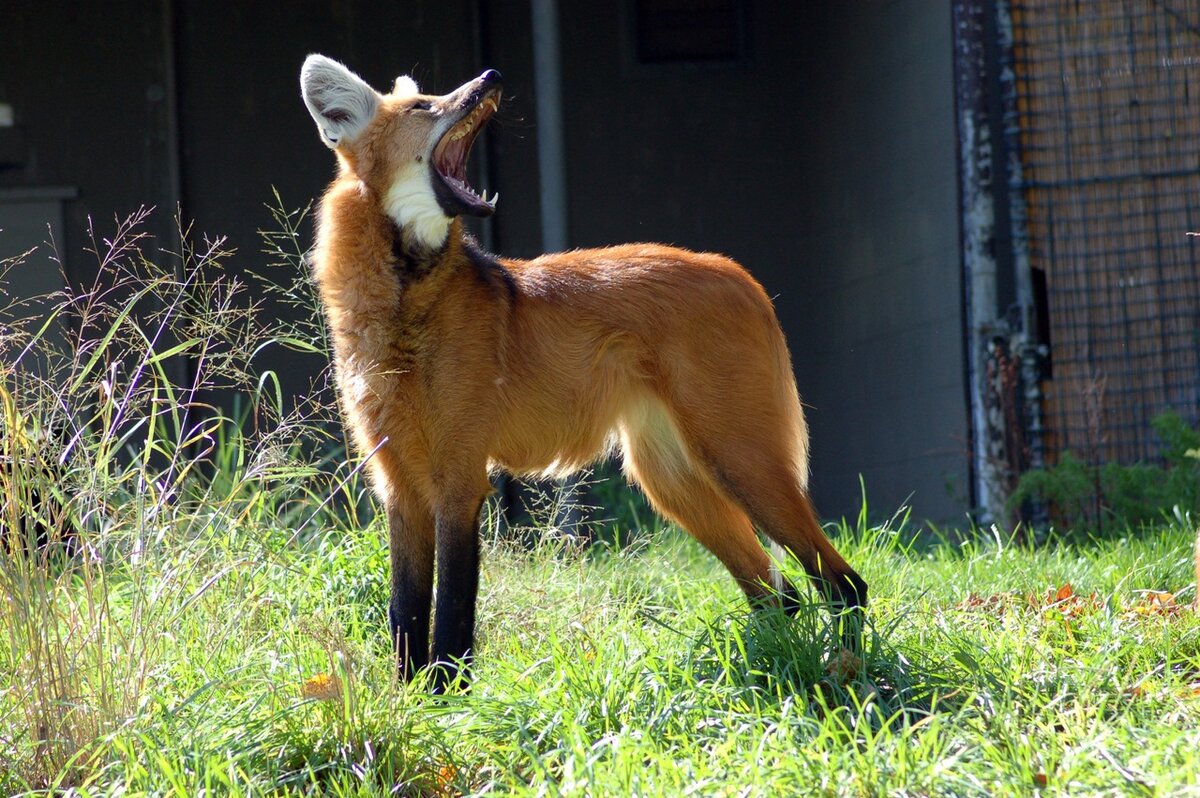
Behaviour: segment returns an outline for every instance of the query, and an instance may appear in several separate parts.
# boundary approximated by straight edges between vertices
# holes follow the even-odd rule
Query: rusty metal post
[[[958,141],[961,233],[967,342],[967,367],[971,416],[971,448],[974,504],[979,510],[978,522],[986,525],[1004,517],[1005,492],[1003,465],[1006,461],[1003,413],[990,398],[995,395],[987,386],[989,344],[997,335],[1004,336],[998,305],[997,264],[996,193],[991,109],[993,98],[989,51],[994,5],[986,0],[953,2],[952,7],[956,118]]]
[[[1037,304],[1034,292],[1030,258],[1021,151],[1017,77],[1014,59],[1014,32],[1010,0],[996,0],[997,74],[1002,114],[1004,167],[1007,186],[1008,217],[1011,231],[1011,251],[1018,315],[1014,347],[1020,361],[1021,372],[1024,451],[1021,456],[1027,469],[1044,468],[1044,436],[1041,387],[1042,367],[1048,352],[1037,334]],[[1036,527],[1045,524],[1046,509],[1039,505],[1032,508],[1031,519]]]

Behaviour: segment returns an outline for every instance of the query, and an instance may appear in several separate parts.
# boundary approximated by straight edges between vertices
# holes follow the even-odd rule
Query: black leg
[[[472,657],[476,602],[479,578],[479,542],[477,518],[481,502],[475,502],[470,513],[447,514],[437,519],[437,565],[438,583],[433,635],[433,659],[435,668],[432,685],[435,692],[441,692],[460,675],[467,682]]]
[[[828,578],[822,573],[819,563],[809,566],[806,562],[806,569],[814,585],[825,597],[832,613],[840,619],[841,635],[841,646],[855,653],[861,653],[863,649],[862,637],[865,620],[864,608],[867,604],[868,585],[854,570],[833,574]]]
[[[800,609],[804,605],[800,591],[790,580],[783,579],[779,597],[780,604],[782,608],[788,616],[794,617]]]
[[[430,524],[417,524],[397,511],[389,511],[389,522],[391,565],[391,595],[388,609],[389,623],[392,644],[397,653],[399,673],[402,679],[411,680],[417,672],[428,664],[429,652],[429,630],[433,577],[433,531]]]
[[[851,570],[846,573],[839,574],[835,588],[836,596],[834,603],[847,610],[842,616],[842,647],[861,655],[863,651],[863,635],[865,619],[864,609],[867,604],[868,585],[856,572]]]

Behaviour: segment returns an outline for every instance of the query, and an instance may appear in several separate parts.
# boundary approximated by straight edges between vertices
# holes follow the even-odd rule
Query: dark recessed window
[[[744,48],[745,2],[737,0],[634,0],[636,51],[638,62],[645,64],[736,61],[742,57]]]

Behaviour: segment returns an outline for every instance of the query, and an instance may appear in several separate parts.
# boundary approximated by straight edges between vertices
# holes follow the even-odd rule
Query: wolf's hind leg
[[[725,565],[754,606],[768,605],[775,602],[775,592],[795,592],[783,580],[759,541],[748,516],[700,471],[685,452],[670,421],[660,408],[651,407],[635,418],[624,421],[621,431],[626,471],[642,488],[657,511],[680,525],[710,551]]]
[[[804,485],[806,473],[803,425],[798,403],[792,410],[782,401],[777,406],[727,394],[723,397],[691,397],[689,404],[676,406],[685,447],[704,474],[760,530],[800,561],[813,583],[827,599],[835,613],[843,614],[842,639],[844,647],[860,650],[863,613],[867,600],[867,585],[839,553],[824,533]],[[776,395],[787,399],[786,391]]]
[[[861,650],[861,635],[864,618],[863,610],[867,602],[867,584],[840,554],[825,534],[809,496],[792,477],[792,469],[780,463],[777,468],[768,470],[769,477],[739,480],[732,489],[760,529],[776,543],[798,559],[815,586],[828,600],[834,612],[842,614],[842,646],[855,651]],[[737,481],[737,466],[731,462],[725,478]]]

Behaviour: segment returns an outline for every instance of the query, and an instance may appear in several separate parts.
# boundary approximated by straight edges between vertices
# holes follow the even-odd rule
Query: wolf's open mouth
[[[432,164],[436,173],[456,201],[463,206],[460,212],[481,216],[490,215],[495,209],[498,194],[489,199],[485,190],[481,196],[466,181],[466,165],[471,146],[483,126],[497,110],[502,90],[496,87],[483,96],[481,100],[443,135],[435,147],[432,156]]]

